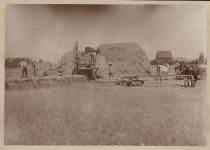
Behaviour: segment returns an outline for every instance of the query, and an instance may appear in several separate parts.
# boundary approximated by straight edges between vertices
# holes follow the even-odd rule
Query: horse
[[[172,68],[175,70],[175,74],[177,75],[181,74],[182,66],[183,68],[183,63],[179,62],[181,63],[178,63],[174,64]],[[183,78],[180,76],[176,76],[177,81],[178,80],[181,80]]]
[[[192,75],[193,77],[193,79],[190,79],[191,81],[191,86],[195,86],[198,79],[199,71],[197,66],[195,65],[188,65],[185,63],[179,63],[181,64],[177,65],[174,67],[176,74],[183,75]],[[188,79],[187,77],[187,85],[189,85],[189,77]],[[195,81],[192,81],[193,80]]]
[[[166,77],[169,73],[170,72],[170,68],[169,64],[165,63],[163,65],[159,65],[155,66],[157,67],[157,72],[155,78],[156,81],[161,83],[161,81],[163,78],[164,76],[165,80],[168,80],[168,78]]]
[[[195,72],[196,72],[196,76],[198,76],[198,79],[200,75],[200,79],[205,79],[207,70],[207,68],[206,64],[194,65],[188,65],[185,63],[177,63],[175,64],[174,64],[173,68],[175,69],[175,73],[177,74],[181,74],[181,73],[183,69],[183,67],[188,66],[188,67],[193,66],[194,66]]]
[[[162,65],[158,65],[156,66],[160,68],[160,74],[166,79],[168,78],[165,76],[169,75],[169,73],[171,69],[169,64],[165,63]]]
[[[173,70],[174,68],[176,75],[180,69],[181,71],[180,66],[181,64],[180,63],[176,63],[175,65],[174,63]]]

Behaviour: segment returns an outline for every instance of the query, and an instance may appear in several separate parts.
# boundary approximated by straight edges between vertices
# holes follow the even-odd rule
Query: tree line
[[[10,57],[7,57],[5,60],[5,68],[17,68],[18,67],[18,63],[19,65],[22,60],[22,58],[18,57],[14,58]],[[33,60],[29,58],[25,58],[28,64],[40,63],[44,62],[43,61],[41,58],[38,62]]]
[[[199,58],[198,59],[194,59],[191,61],[190,62],[190,63],[195,64],[207,64],[207,58],[205,58],[204,54],[202,51],[199,55]]]
[[[197,65],[202,64],[207,64],[207,57],[206,59],[203,52],[200,52],[199,57],[196,59],[194,59],[188,62],[185,63],[189,64],[193,64]]]

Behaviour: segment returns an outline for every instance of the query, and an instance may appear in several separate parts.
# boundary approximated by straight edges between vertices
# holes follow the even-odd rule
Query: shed
[[[165,63],[171,64],[172,62],[172,55],[171,51],[157,51],[155,62],[156,65],[161,65]]]
[[[156,55],[156,59],[172,59],[172,55],[171,51],[158,51]]]

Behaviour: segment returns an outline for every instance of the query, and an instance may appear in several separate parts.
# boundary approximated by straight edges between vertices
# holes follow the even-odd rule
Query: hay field
[[[14,90],[5,92],[5,144],[30,144],[37,145],[35,144],[82,145],[172,145],[205,145],[206,141],[205,129],[206,97],[206,81],[198,81],[196,88],[182,88],[178,86],[182,81],[169,80],[159,85],[153,84],[152,82],[140,87],[131,87],[117,86],[95,82],[74,83],[68,86],[52,88],[44,88],[29,90]]]

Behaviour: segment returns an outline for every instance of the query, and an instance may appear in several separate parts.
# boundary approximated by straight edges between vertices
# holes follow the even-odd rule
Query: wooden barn
[[[156,59],[152,60],[151,63],[153,65],[161,65],[165,63],[172,64],[172,55],[171,51],[158,51],[156,55]]]

